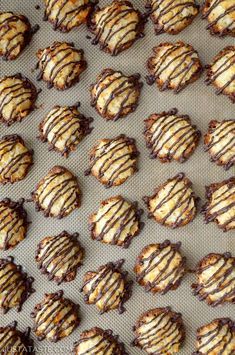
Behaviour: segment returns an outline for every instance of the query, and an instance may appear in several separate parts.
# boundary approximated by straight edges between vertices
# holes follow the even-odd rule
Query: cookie
[[[45,7],[44,20],[48,20],[53,26],[53,30],[59,30],[62,32],[68,32],[74,28],[78,27],[82,24],[87,22],[87,18],[94,6],[95,2],[91,0],[60,0],[56,1],[52,0],[45,0]]]
[[[174,35],[180,32],[190,25],[199,12],[199,7],[195,0],[190,0],[186,2],[183,0],[146,0],[146,7],[152,21],[153,22],[156,35],[166,33]]]
[[[149,211],[149,217],[154,218],[156,222],[162,225],[173,228],[181,227],[189,223],[195,218],[197,210],[197,199],[192,189],[192,183],[182,172],[171,179],[168,180],[156,189],[153,195],[149,197],[144,197],[143,199],[147,206]]]
[[[235,351],[235,323],[231,319],[227,318],[220,318],[215,320],[198,328],[197,332],[197,336],[196,347],[197,351],[192,354],[194,355],[211,355],[215,354],[228,355],[232,355]]]
[[[205,256],[198,264],[196,270],[196,282],[191,286],[194,290],[194,294],[198,297],[200,301],[205,301],[209,305],[213,307],[227,303],[235,303],[235,259],[230,253],[220,254],[212,253]]]
[[[30,337],[30,333],[31,329],[29,327],[23,332],[22,332],[18,329],[17,328],[17,322],[15,321],[10,324],[4,327],[0,327],[0,353],[3,354],[13,354],[17,355],[34,354],[34,343],[32,339]]]
[[[33,330],[36,336],[39,341],[46,339],[52,342],[56,342],[70,335],[76,328],[80,322],[79,318],[78,313],[79,306],[73,302],[69,299],[64,297],[62,290],[49,294],[45,294],[44,298],[41,303],[37,304],[34,308],[34,310],[31,314],[31,317],[34,318],[34,325]]]
[[[24,240],[26,236],[29,223],[27,219],[27,213],[23,206],[24,202],[24,199],[20,199],[19,201],[15,202],[8,198],[6,198],[0,201],[0,250],[6,251],[6,250],[14,248],[17,245],[23,240]]]
[[[174,160],[182,163],[188,159],[193,153],[198,145],[201,134],[197,127],[191,123],[189,116],[185,115],[179,115],[177,109],[173,109],[168,112],[163,112],[159,114],[151,114],[148,119],[145,120],[145,130],[144,132],[146,144],[150,151],[150,157],[158,160],[163,163],[170,162]]]
[[[32,28],[29,21],[26,16],[16,14],[12,12],[0,12],[0,56],[5,60],[15,60],[22,52],[26,46],[30,43],[32,36],[39,28],[38,24]]]
[[[26,273],[22,271],[22,267],[14,263],[14,258],[10,256],[4,259],[0,258],[0,309],[3,313],[7,313],[11,308],[16,308],[18,312],[21,311],[23,304],[34,291],[32,284],[34,280],[32,277],[28,277]]]
[[[141,75],[137,74],[129,76],[125,75],[120,71],[116,71],[112,69],[105,69],[98,77],[96,83],[91,86],[91,105],[95,107],[100,116],[108,120],[115,121],[122,117],[124,117],[131,113],[135,111],[138,105],[139,98],[141,90],[143,84],[139,80]]]
[[[215,222],[218,226],[220,228],[225,232],[230,230],[235,229],[235,177],[231,177],[230,179],[217,183],[212,184],[206,187],[206,197],[208,201],[202,208],[202,213],[204,214],[206,223]]]
[[[91,43],[95,45],[100,44],[100,49],[115,56],[132,46],[136,40],[143,37],[144,26],[146,21],[145,17],[137,10],[133,6],[129,1],[117,0],[119,1],[114,1],[101,9],[97,7],[90,17],[88,23],[88,27],[95,36]]]
[[[140,220],[143,210],[139,209],[137,202],[131,203],[125,199],[120,195],[114,196],[102,201],[100,206],[97,212],[93,214],[89,217],[89,226],[91,233],[92,239],[99,241],[103,243],[120,246],[126,248],[128,248],[133,238],[137,236],[140,232],[144,225]]]
[[[65,217],[71,213],[75,209],[80,207],[81,199],[81,192],[78,183],[77,179],[70,171],[65,168],[61,166],[54,166],[48,173],[45,177],[41,179],[39,183],[38,183],[34,192],[32,192],[32,198],[35,203],[37,211],[43,211],[45,217],[54,217],[61,218]]]
[[[33,151],[28,149],[23,139],[19,135],[13,134],[15,135],[7,135],[1,138],[0,139],[0,184],[13,183],[23,180],[26,176],[30,168],[33,163]]]
[[[183,322],[181,314],[176,312],[172,311],[170,307],[163,308],[152,309],[142,314],[134,327],[135,337],[133,345],[138,347],[144,351],[148,354],[167,354],[171,355],[179,352],[185,338],[185,331]]]
[[[122,184],[131,176],[137,171],[137,160],[139,153],[136,147],[135,140],[124,135],[121,135],[115,138],[109,139],[106,138],[99,140],[97,145],[93,148],[90,154],[90,168],[85,172],[85,176],[91,174],[96,177],[97,180],[108,187],[117,186]]]
[[[132,281],[127,280],[128,272],[122,270],[122,266],[125,260],[122,259],[114,263],[110,262],[105,265],[101,266],[97,271],[88,271],[85,275],[83,281],[83,286],[81,290],[84,295],[84,301],[88,304],[95,304],[101,314],[117,309],[120,314],[125,311],[124,304],[131,297],[132,289]]]
[[[232,0],[204,0],[202,8],[202,17],[207,20],[208,23],[207,28],[212,35],[216,35],[221,37],[226,35],[235,36],[235,6]]]
[[[209,126],[208,132],[205,134],[204,138],[205,150],[210,154],[210,160],[220,166],[223,166],[225,170],[230,169],[235,163],[235,120],[226,120],[220,121],[214,120],[210,121]]]
[[[119,341],[119,337],[113,334],[112,330],[104,330],[98,327],[93,328],[85,331],[80,334],[80,338],[74,345],[74,354],[77,355],[91,354],[108,355],[128,355],[125,349],[125,345]]]
[[[157,293],[164,294],[171,290],[176,290],[180,285],[183,278],[186,273],[186,258],[182,256],[180,250],[181,244],[180,242],[176,244],[172,243],[167,239],[164,243],[152,244],[146,246],[141,252],[136,261],[134,271],[136,274],[136,279],[139,284],[144,287],[147,292]]]
[[[94,120],[91,118],[87,118],[81,114],[78,110],[77,106],[61,106],[57,105],[52,109],[40,124],[39,127],[40,134],[39,138],[44,142],[48,142],[50,150],[54,150],[59,152],[62,156],[69,157],[70,152],[74,151],[85,136],[91,133],[92,129],[89,124]]]
[[[0,79],[0,121],[9,126],[18,121],[22,120],[29,115],[29,113],[35,109],[35,103],[38,95],[38,91],[30,80],[20,74],[17,74],[12,76],[6,76]]]
[[[228,46],[221,50],[218,54],[213,60],[211,64],[207,66],[207,74],[206,85],[213,85],[216,89],[216,96],[221,94],[226,95],[230,98],[233,103],[235,102],[235,75],[234,77],[235,69],[235,46]]]
[[[72,235],[64,231],[56,236],[49,236],[40,241],[37,248],[36,255],[36,262],[38,263],[38,267],[42,273],[47,275],[49,280],[53,280],[57,282],[58,285],[64,282],[68,282],[74,280],[76,276],[78,267],[82,264],[83,259],[84,255],[84,251],[80,244],[78,240],[78,236],[77,232]]]
[[[200,77],[202,70],[202,66],[196,50],[190,45],[180,41],[175,43],[165,42],[167,43],[162,43],[158,46],[153,48],[154,55],[147,61],[147,67],[150,75],[146,78],[149,85],[156,84],[161,92],[168,89],[178,93],[188,85],[196,81]]]
[[[54,87],[59,90],[64,90],[69,88],[79,81],[80,75],[87,67],[87,63],[84,57],[84,51],[81,49],[76,49],[73,43],[61,42],[54,42],[52,45],[44,49],[40,49],[37,53],[38,61],[37,67],[40,71],[37,77],[37,80],[43,80],[47,83],[47,87],[50,88]]]

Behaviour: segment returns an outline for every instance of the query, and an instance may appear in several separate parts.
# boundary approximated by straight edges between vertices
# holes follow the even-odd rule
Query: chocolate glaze
[[[118,294],[112,304],[117,301],[117,296],[120,300],[118,306],[118,311],[120,314],[126,311],[124,307],[124,303],[128,301],[132,294],[132,289],[133,281],[127,280],[128,272],[122,270],[122,266],[125,261],[124,259],[121,259],[116,262],[110,262],[105,265],[100,267],[97,272],[95,271],[86,273],[84,277],[84,282],[81,292],[85,293],[84,300],[87,304],[90,304],[90,297],[97,288],[97,295],[91,304],[96,304],[106,294],[106,298],[103,305],[103,309],[99,312],[102,314],[110,310],[110,305],[108,304],[111,298],[119,289],[120,283],[124,281],[124,292],[122,295]],[[110,287],[112,290],[113,284],[109,285],[109,289],[107,286],[110,281],[114,272],[119,274],[118,278],[115,282],[115,286],[114,290],[110,292]],[[90,291],[86,292],[84,289],[87,284],[91,283]],[[108,274],[107,282],[102,286],[99,285]],[[96,281],[92,282],[92,279],[98,275],[96,274],[101,274],[97,277]],[[111,294],[107,297],[108,292]],[[93,273],[93,275],[90,274]]]
[[[23,303],[27,300],[30,295],[36,291],[32,288],[32,284],[34,280],[32,277],[28,277],[26,273],[22,271],[22,266],[14,264],[14,259],[12,256],[8,256],[8,257],[4,259],[0,259],[0,271],[4,271],[5,267],[9,264],[13,265],[13,269],[2,275],[4,276],[0,276],[0,294],[5,294],[1,302],[1,308],[3,313],[7,313],[10,308],[9,306],[11,301],[23,287],[23,291],[19,299],[19,303],[17,307],[17,312],[21,311]],[[2,278],[8,274],[6,281],[2,282]],[[18,276],[13,282],[13,277],[16,273]]]
[[[29,354],[29,353],[33,355],[35,354],[34,347],[34,342],[30,337],[31,328],[29,327],[28,326],[24,332],[19,331],[17,328],[17,321],[13,321],[13,322],[5,327],[0,327],[0,353],[2,354],[9,353],[7,352],[12,350],[14,354],[16,346],[19,346],[19,338],[21,343],[20,346],[22,346],[22,350],[24,349],[24,354]]]
[[[16,202],[8,198],[6,198],[1,201],[0,202],[0,232],[6,228],[7,228],[6,238],[5,238],[3,246],[3,251],[7,250],[11,248],[11,240],[14,236],[14,233],[17,233],[22,227],[24,230],[25,237],[26,235],[29,223],[27,219],[27,213],[23,206],[23,205],[25,201],[23,198],[19,200]],[[10,222],[6,222],[6,220],[10,217],[11,217],[11,221]],[[11,211],[5,215],[5,210],[6,212],[9,208]],[[18,225],[17,229],[15,232],[14,228]]]

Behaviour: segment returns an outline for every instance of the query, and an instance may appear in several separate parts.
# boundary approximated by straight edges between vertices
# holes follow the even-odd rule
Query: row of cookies
[[[144,27],[149,15],[154,24],[156,34],[166,33],[173,34],[177,34],[191,23],[200,10],[195,0],[190,0],[186,2],[182,0],[173,1],[161,0],[147,0],[146,5],[148,12],[144,15],[134,8],[130,1],[122,0],[114,1],[101,9],[96,5],[97,1],[85,0],[87,1],[78,0],[60,1],[47,0],[44,18],[53,24],[53,28],[61,30],[63,32],[67,32],[83,23],[87,23],[89,30],[95,35],[92,44],[100,44],[100,48],[111,55],[115,55],[128,48],[139,38],[144,37]],[[7,60],[15,60],[30,41],[34,32],[39,29],[38,24],[32,28],[29,21],[25,16],[12,13],[13,12],[0,12],[0,56]],[[230,0],[207,0],[202,7],[203,18],[208,18],[210,33],[221,36],[228,35],[235,36],[234,4],[230,4]]]

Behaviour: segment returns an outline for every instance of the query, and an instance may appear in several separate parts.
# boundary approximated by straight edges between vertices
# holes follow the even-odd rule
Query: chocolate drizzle
[[[89,221],[89,229],[90,229],[92,238],[99,241],[113,245],[123,246],[124,248],[128,248],[133,238],[138,235],[144,226],[144,223],[140,222],[140,220],[143,210],[138,208],[137,202],[132,203],[132,204],[127,201],[121,196],[116,196],[108,199],[102,202],[100,209],[97,213],[90,216]],[[99,227],[102,226],[102,229]]]
[[[6,135],[0,139],[0,183],[4,184],[9,182],[12,183],[22,180],[27,174],[33,162],[32,158],[33,154],[33,150],[28,150],[25,144],[23,139],[18,135],[14,134],[15,135]]]
[[[184,163],[197,147],[201,134],[194,124],[193,126],[188,115],[177,115],[177,109],[173,109],[170,111],[151,115],[145,122],[145,130],[144,132],[147,145],[151,152],[150,155],[151,158],[158,158],[162,162],[169,162],[173,160],[177,160]]]
[[[100,140],[99,144],[93,148],[90,157],[90,167],[85,173],[85,175],[89,175],[91,173],[100,181],[108,187],[119,185],[126,181],[129,176],[133,175],[134,172],[137,171],[137,158],[139,154],[136,147],[134,138],[129,138],[122,134],[116,138],[112,139],[106,139]],[[114,165],[117,167],[114,170]]]
[[[139,11],[134,9],[132,4],[128,1],[118,0],[120,1],[114,1],[109,5],[101,9],[98,6],[88,19],[88,26],[91,32],[95,34],[95,38],[91,41],[93,45],[100,44],[100,48],[114,56],[118,54],[122,51],[130,47],[138,38],[142,38],[144,35],[143,31],[146,20],[146,17],[142,15]]]
[[[226,303],[235,303],[235,259],[229,252],[224,254],[209,254],[202,259],[198,265],[196,271],[197,279],[197,283],[193,284],[192,287],[194,290],[194,295],[198,296],[200,301],[206,301],[209,305],[213,307]]]
[[[32,277],[28,277],[26,273],[22,271],[22,266],[14,264],[14,257],[9,256],[4,259],[0,259],[0,297],[1,301],[0,306],[4,314],[8,312],[10,308],[16,307],[18,312],[21,311],[22,305],[35,290],[31,287],[34,280]]]
[[[0,327],[0,352],[1,354],[5,354],[16,353],[16,349],[17,350],[17,354],[29,354],[29,353],[33,355],[35,354],[34,349],[34,343],[30,336],[30,334],[31,330],[29,326],[24,332],[19,331],[17,328],[17,321],[12,322],[12,323],[5,327]]]
[[[90,123],[93,122],[93,118],[87,118],[81,114],[77,109],[77,106],[55,106],[48,114],[45,119],[41,122],[39,126],[40,134],[40,139],[44,142],[48,141],[50,146],[48,150],[55,150],[60,152],[63,156],[68,157],[69,153],[74,150],[84,137],[92,132],[93,128],[90,127]]]
[[[131,296],[132,292],[132,281],[127,280],[128,272],[121,270],[124,260],[122,259],[114,263],[110,262],[105,265],[100,267],[97,272],[87,272],[84,277],[84,282],[83,286],[81,290],[84,294],[84,301],[89,304],[95,304],[99,309],[101,314],[117,308],[120,314],[124,312],[125,308],[123,307],[124,303],[128,301]]]
[[[49,294],[45,294],[44,300],[40,304],[36,305],[33,312],[31,313],[31,317],[35,319],[33,329],[39,341],[46,339],[50,340],[52,342],[56,342],[69,335],[79,325],[80,321],[78,315],[79,305],[76,304],[69,299],[63,297],[63,289],[55,293]]]
[[[4,251],[14,247],[23,239],[26,237],[27,230],[29,222],[27,220],[27,213],[23,207],[24,199],[20,199],[20,200],[16,202],[9,199],[10,198],[6,198],[0,202],[0,248]]]
[[[56,236],[44,238],[39,244],[36,253],[36,260],[38,263],[38,268],[41,269],[41,272],[48,275],[49,280],[55,280],[58,285],[65,281],[65,282],[72,281],[76,277],[77,269],[82,263],[83,258],[84,254],[84,250],[78,241],[78,232],[71,235],[65,231]]]
[[[164,294],[170,290],[174,290],[179,287],[183,277],[186,272],[186,258],[181,256],[179,249],[180,249],[181,243],[174,244],[167,240],[160,244],[150,244],[144,248],[139,256],[136,261],[135,267],[136,279],[139,284],[145,287],[146,292],[150,292]]]

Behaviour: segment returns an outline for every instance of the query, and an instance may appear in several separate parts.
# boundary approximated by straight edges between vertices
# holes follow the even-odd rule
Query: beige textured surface
[[[89,87],[102,70],[109,67],[123,71],[129,75],[140,71],[143,81],[147,71],[144,64],[152,54],[152,48],[161,42],[182,40],[193,45],[198,51],[203,64],[207,64],[223,48],[229,45],[234,45],[234,38],[229,37],[221,39],[212,36],[205,30],[206,22],[197,17],[189,27],[176,36],[165,35],[155,36],[151,20],[146,27],[146,37],[137,41],[130,49],[113,58],[92,45],[86,37],[88,32],[84,26],[65,34],[53,31],[50,23],[42,21],[43,13],[43,1],[27,0],[21,1],[0,0],[0,9],[15,11],[27,15],[32,25],[39,23],[42,29],[35,34],[31,43],[17,60],[9,63],[0,62],[0,73],[11,75],[20,71],[35,83],[37,87],[43,89],[37,101],[39,109],[30,114],[23,122],[14,124],[10,127],[0,126],[0,135],[15,133],[22,135],[28,147],[34,149],[34,164],[25,180],[13,185],[0,187],[0,198],[8,196],[15,200],[24,197],[28,198],[36,183],[55,165],[63,165],[77,175],[83,194],[82,205],[69,216],[59,221],[52,218],[46,219],[42,213],[35,213],[33,203],[25,205],[31,221],[27,238],[18,245],[13,251],[1,252],[1,256],[14,255],[16,263],[24,265],[29,275],[34,276],[36,280],[34,284],[36,291],[25,303],[21,314],[12,309],[7,315],[1,316],[0,327],[18,319],[20,330],[33,324],[30,314],[35,304],[41,301],[45,292],[53,292],[63,287],[66,296],[80,304],[81,324],[69,337],[56,344],[51,344],[46,340],[40,343],[36,341],[39,354],[68,354],[75,340],[79,339],[79,333],[94,326],[112,329],[126,345],[130,355],[145,354],[138,349],[128,346],[133,338],[132,327],[141,313],[155,307],[172,306],[173,310],[182,313],[186,329],[186,340],[180,354],[190,355],[194,349],[196,328],[218,317],[232,317],[234,306],[227,305],[220,308],[211,308],[193,296],[190,286],[195,279],[192,275],[186,276],[178,289],[163,296],[147,294],[135,281],[132,299],[125,304],[127,311],[121,315],[114,311],[100,316],[94,306],[85,305],[80,290],[84,273],[89,270],[95,270],[102,264],[122,258],[126,259],[124,266],[134,279],[133,269],[136,257],[146,244],[162,242],[166,239],[182,242],[182,254],[188,258],[189,267],[194,267],[200,258],[211,252],[220,252],[231,251],[235,255],[235,239],[234,232],[223,233],[214,223],[204,224],[202,215],[198,215],[193,222],[175,231],[159,225],[153,220],[148,220],[145,206],[141,199],[144,195],[151,195],[155,187],[182,171],[192,180],[195,192],[204,202],[205,185],[226,179],[235,174],[233,168],[226,172],[222,167],[208,161],[208,154],[203,151],[202,141],[190,159],[182,165],[176,162],[162,165],[159,161],[150,159],[143,136],[144,120],[151,114],[177,107],[182,114],[189,114],[192,120],[203,133],[207,131],[209,120],[235,119],[235,107],[226,96],[216,96],[213,87],[207,87],[204,82],[205,74],[195,83],[189,86],[178,95],[168,91],[160,93],[154,84],[151,88],[145,84],[143,88],[138,109],[125,119],[114,122],[105,122],[90,105]],[[97,209],[100,201],[117,194],[121,194],[132,201],[138,200],[145,211],[143,219],[147,223],[140,235],[134,239],[129,249],[123,250],[118,247],[106,245],[91,240],[88,228],[88,216]],[[90,149],[95,145],[98,139],[117,136],[122,133],[136,139],[136,144],[141,153],[139,160],[139,171],[122,185],[107,190],[94,177],[85,177],[84,172],[88,167]],[[67,159],[52,151],[48,153],[48,146],[37,140],[39,123],[54,105],[71,105],[81,100],[80,112],[87,116],[94,116],[93,132],[83,140],[76,151]],[[74,41],[77,48],[83,48],[88,62],[88,69],[83,73],[80,83],[68,90],[60,92],[54,89],[48,90],[44,82],[36,82],[36,72],[31,71],[37,62],[36,51],[51,44],[56,40]],[[80,269],[74,282],[58,286],[53,282],[49,282],[46,276],[41,275],[34,258],[37,244],[44,236],[60,234],[65,228],[69,233],[79,232],[81,245],[86,249],[84,264]],[[143,1],[134,0],[136,6],[143,11]],[[40,10],[34,9],[37,4],[41,6]],[[105,0],[101,0],[101,5],[109,2]]]

